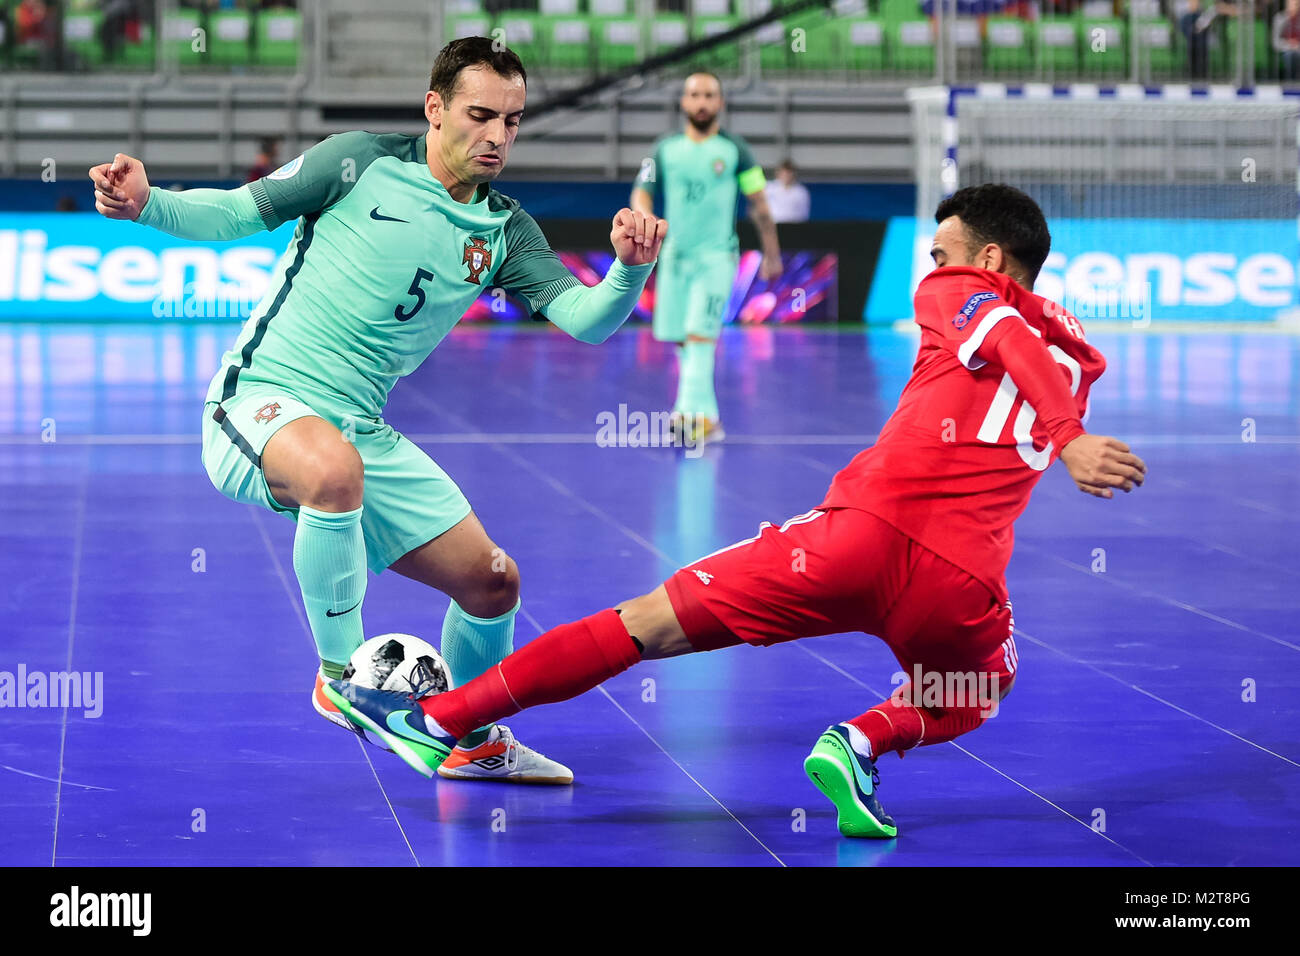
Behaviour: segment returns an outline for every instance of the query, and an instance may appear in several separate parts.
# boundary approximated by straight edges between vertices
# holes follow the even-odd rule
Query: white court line
[[[315,648],[315,644],[305,612],[298,599],[298,594],[290,583],[286,572],[261,519],[257,508],[253,507],[250,515],[270,556],[300,623]],[[357,743],[379,787],[402,837],[417,866],[422,866],[400,821],[391,800],[378,776],[367,749],[367,744],[357,737]]]
[[[492,433],[479,431],[473,432],[428,433],[404,432],[403,436],[416,443],[459,445],[506,444],[531,445],[595,445],[597,429],[588,432],[529,433],[517,432]],[[113,435],[66,435],[55,442],[43,442],[39,436],[6,434],[0,436],[0,446],[79,445],[106,446],[126,446],[147,445],[174,446],[201,445],[199,433],[167,434],[140,433]],[[729,433],[723,446],[869,446],[877,440],[878,434],[846,435],[824,434],[794,434],[746,435]],[[1166,446],[1211,446],[1243,444],[1237,435],[1203,434],[1186,435],[1167,434],[1163,435],[1130,435],[1125,438],[1131,444]],[[1300,435],[1257,436],[1254,445],[1294,446],[1300,445]],[[660,446],[645,445],[608,449],[612,451],[639,451]]]
[[[671,564],[673,560],[640,535],[599,508],[591,504],[552,476],[538,469],[533,463],[509,450],[499,443],[492,443],[493,450],[517,463],[547,483],[558,493],[572,500],[595,516],[609,524],[653,554]],[[782,866],[787,865],[747,827],[724,804],[697,780],[643,727],[602,688],[597,688],[673,762],[676,766]],[[412,392],[422,404],[439,414],[472,427],[472,425],[455,413],[444,408],[431,398],[419,392]],[[527,609],[521,607],[521,611],[525,617],[540,634],[544,630]]]
[[[91,785],[77,783],[66,780],[62,780],[23,770],[10,766],[4,764],[0,764],[0,769],[6,770],[17,774],[52,782],[56,782],[63,786],[67,786],[76,787],[81,789],[108,792],[115,792],[112,788],[108,788]]]
[[[558,490],[578,503],[590,512],[606,521],[640,544],[655,555],[662,558],[669,563],[679,567],[684,566],[675,561],[631,530],[627,528],[597,507],[587,502],[571,490],[550,476],[536,470],[532,463],[512,453],[508,453],[508,457],[517,460],[529,470],[536,474],[547,479],[549,483]],[[1061,812],[1071,819],[1088,828],[1090,832],[1097,832],[1087,823],[1074,816],[1067,811],[1053,803],[1045,797],[1029,788],[988,764],[984,761],[959,746],[958,749],[975,759],[978,760],[1018,786],[1042,800]],[[821,657],[803,645],[803,642],[794,642],[804,650],[824,663],[848,677],[855,682],[864,687],[874,694],[876,692],[856,678],[843,671],[832,663]],[[1152,865],[1147,861],[1103,833],[1096,834],[1100,836],[1131,855],[1136,859],[1147,865]],[[664,748],[647,732],[642,728],[643,732],[663,750]],[[619,707],[629,718],[635,725],[640,726],[623,708]],[[526,615],[536,628],[537,626],[540,634],[540,627],[530,615]],[[700,785],[702,790],[707,793],[707,789]],[[764,845],[764,849],[768,849],[769,853],[773,852]],[[690,776],[684,768],[682,768],[683,772]],[[608,698],[613,702],[613,697]],[[614,706],[618,706],[616,701]],[[958,746],[954,742],[953,746]],[[605,696],[609,697],[608,692]],[[709,794],[710,798],[714,795]],[[714,801],[718,798],[713,797]],[[725,805],[722,809],[726,810]],[[877,695],[880,696],[888,696],[886,695]],[[600,688],[604,692],[604,688]],[[726,811],[730,814],[730,810]],[[503,453],[506,450],[502,449]],[[695,778],[691,777],[692,781]],[[738,824],[741,821],[737,820]],[[785,865],[782,860],[782,865]],[[763,844],[759,841],[761,846]]]
[[[1104,833],[1096,830],[1088,823],[1056,804],[1046,797],[1007,774],[965,748],[953,741],[946,742],[968,756],[987,767],[1013,784],[1042,801],[1103,839],[1129,854],[1145,865],[1151,866],[1155,865]],[[802,650],[868,691],[872,694],[883,699],[889,696],[878,691],[800,642],[792,642]]]
[[[1048,550],[1025,542],[1021,539],[1015,543],[1017,548],[1036,553],[1083,575],[1090,579],[1102,581],[1135,594],[1142,598],[1153,599],[1160,602],[1189,612],[1206,619],[1267,640],[1293,650],[1300,651],[1299,645],[1255,629],[1177,599],[1127,583],[1109,574],[1094,573],[1088,568],[1063,558]]]
[[[682,765],[660,742],[617,701],[609,693],[603,685],[598,685],[595,689],[599,691],[622,713],[695,785],[714,802],[764,850],[770,854],[782,867],[788,866],[784,861],[755,834],[720,800]],[[545,631],[529,611],[521,606],[520,610],[522,614],[537,631],[539,635]]]
[[[69,622],[67,656],[65,671],[71,672],[79,594],[80,571],[82,558],[86,505],[89,489],[90,461],[83,461],[84,469],[75,527],[75,541],[72,566],[72,588],[69,607]],[[69,708],[63,708],[61,726],[53,836],[51,867],[56,866],[58,837],[61,809],[61,803]]]
[[[1165,699],[1084,660],[1074,656],[1026,633],[1021,628],[1015,628],[1016,634],[1074,663],[1079,664],[1179,712],[1218,730],[1259,750],[1300,769],[1300,763],[1285,756],[1277,753],[1209,720],[1183,708]]]

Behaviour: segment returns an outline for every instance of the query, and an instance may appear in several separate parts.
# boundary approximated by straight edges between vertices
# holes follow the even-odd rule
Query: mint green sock
[[[497,664],[512,652],[515,618],[521,604],[518,600],[512,609],[499,616],[485,619],[468,614],[453,600],[450,604],[444,619],[441,641],[441,652],[450,670],[455,687],[460,687]],[[461,741],[463,746],[472,747],[485,740],[490,727],[480,728]]]
[[[352,653],[364,641],[361,610],[366,588],[366,551],[361,525],[362,509],[335,513],[319,511],[305,506],[299,509],[293,553],[293,564],[301,589],[308,619],[321,661],[322,669],[327,677],[340,677]]]
[[[688,340],[683,346],[678,396],[673,410],[687,415],[702,416],[716,421],[719,416],[714,384],[716,341],[706,341]]]

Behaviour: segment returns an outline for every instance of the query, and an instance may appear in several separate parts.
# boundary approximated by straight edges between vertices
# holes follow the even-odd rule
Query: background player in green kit
[[[339,726],[352,727],[322,693],[322,680],[337,678],[364,636],[361,617],[368,567],[377,574],[387,567],[450,595],[441,648],[458,686],[494,665],[511,651],[519,587],[518,568],[489,538],[460,489],[423,451],[383,422],[381,411],[396,380],[417,368],[485,288],[500,285],[580,341],[600,343],[628,318],[657,256],[668,223],[625,208],[614,217],[611,239],[617,255],[602,283],[588,289],[560,263],[535,222],[516,202],[488,187],[505,166],[525,105],[526,73],[517,56],[484,38],[467,38],[445,46],[434,64],[424,109],[430,127],[424,135],[345,133],[331,137],[264,178],[234,190],[198,189],[175,193],[150,187],[141,161],[124,155],[91,170],[98,211],[111,218],[132,220],[187,239],[233,239],[297,219],[294,237],[275,269],[268,292],[251,315],[210,386],[203,414],[203,462],[215,486],[227,496],[296,518],[293,561],[321,661],[312,704]],[[504,726],[481,728],[461,741],[446,777],[571,783],[571,771],[518,743]]]
[[[697,72],[686,78],[680,104],[686,119],[684,132],[659,139],[636,179],[629,204],[636,212],[652,216],[656,196],[660,197],[665,217],[674,224],[672,237],[665,241],[657,279],[652,331],[657,340],[677,343],[679,362],[678,391],[670,419],[674,430],[694,444],[723,438],[714,386],[716,344],[736,273],[739,245],[735,230],[737,194],[742,192],[749,201],[749,213],[758,230],[763,252],[759,275],[765,281],[778,277],[782,271],[777,231],[764,194],[765,177],[744,140],[719,128],[723,97],[719,79],[709,72]]]

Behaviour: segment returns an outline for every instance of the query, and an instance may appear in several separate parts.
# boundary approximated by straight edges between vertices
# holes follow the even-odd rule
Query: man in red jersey
[[[1104,358],[1087,343],[1077,318],[1030,291],[1049,249],[1050,236],[1039,207],[1026,194],[1003,184],[962,189],[939,205],[932,255],[937,268],[920,283],[914,301],[921,342],[913,373],[879,439],[839,472],[819,507],[688,565],[650,593],[549,631],[460,689],[429,697],[372,691],[335,681],[328,693],[349,719],[384,739],[422,773],[464,733],[530,707],[574,697],[638,662],[743,644],[766,645],[816,635],[861,631],[880,636],[912,679],[881,704],[824,732],[804,764],[810,779],[836,804],[840,831],[848,836],[893,837],[898,830],[877,800],[877,756],[952,740],[992,716],[1016,677],[1017,657],[1004,573],[1013,548],[1013,527],[1039,477],[1059,455],[1080,490],[1104,499],[1142,484],[1147,467],[1122,441],[1084,431],[1089,389],[1105,368]]]

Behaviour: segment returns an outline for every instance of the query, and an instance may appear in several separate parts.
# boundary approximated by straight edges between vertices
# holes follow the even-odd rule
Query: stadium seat
[[[690,8],[694,18],[715,18],[732,16],[731,0],[690,0]],[[737,10],[737,15],[744,15],[744,10]]]
[[[565,70],[585,70],[591,66],[591,23],[585,18],[569,17],[545,17],[541,20],[545,41],[545,62],[552,67]]]
[[[486,15],[478,14],[458,14],[447,17],[446,25],[446,36],[448,41],[473,36],[489,36],[491,28],[490,20]]]
[[[298,11],[286,9],[271,9],[258,14],[256,25],[256,38],[255,45],[257,62],[263,66],[297,68],[303,32],[301,15]]]
[[[1080,39],[1081,43],[1080,62],[1081,72],[1086,76],[1092,77],[1111,76],[1124,76],[1128,65],[1125,48],[1125,23],[1116,19],[1093,19],[1085,18],[1080,20]]]
[[[628,0],[588,0],[588,11],[590,15],[602,17],[626,17],[630,15]]]
[[[1152,74],[1161,77],[1167,77],[1181,69],[1181,62],[1176,52],[1173,27],[1169,20],[1163,19],[1151,19],[1138,22],[1138,33],[1139,51],[1143,62],[1148,64]]]
[[[103,21],[103,15],[100,11],[66,12],[63,18],[63,33],[65,49],[73,58],[77,67],[93,68],[101,64],[104,58],[101,32]]]
[[[578,16],[579,12],[578,0],[539,0],[538,11],[541,15],[548,17],[568,18],[572,19]]]
[[[591,21],[595,38],[596,62],[602,70],[614,70],[638,62],[641,27],[639,20],[626,17],[592,17]]]
[[[500,16],[495,25],[505,30],[505,41],[508,47],[520,57],[526,69],[531,62],[544,62],[542,44],[537,14],[508,11]]]
[[[796,41],[798,35],[792,31],[801,28],[806,31],[803,36],[802,51],[794,54],[795,66],[802,70],[825,71],[843,68],[839,59],[843,32],[837,18],[829,16],[818,8],[809,13],[797,17],[790,27],[790,36],[788,43]]]
[[[251,45],[252,27],[250,14],[243,10],[226,10],[210,13],[208,24],[209,28],[208,45],[210,62],[215,65],[228,66],[245,66],[251,63],[252,57]]]
[[[898,23],[917,20],[921,16],[920,4],[919,0],[880,0],[880,16],[887,21]]]
[[[709,49],[700,54],[693,60],[694,64],[728,71],[737,69],[739,64],[739,52],[738,41],[732,41]],[[703,18],[697,17],[694,22],[694,30],[692,38],[697,40],[713,36],[731,29],[738,25],[738,19],[733,17],[713,17]]]
[[[885,63],[885,23],[879,19],[856,17],[835,21],[839,39],[838,46],[840,62],[850,70],[881,70]]]
[[[204,50],[195,50],[195,32],[203,27],[198,11],[182,9],[164,11],[162,15],[163,44],[169,58],[174,59],[181,67],[190,67],[202,64],[207,60],[206,50],[211,39],[204,33]]]
[[[657,53],[685,45],[688,41],[688,30],[686,17],[682,15],[660,14],[650,23],[650,49],[652,53]]]
[[[1034,57],[1027,23],[1022,18],[996,16],[986,19],[985,65],[992,70],[1029,72],[1034,68]]]
[[[1279,77],[1279,68],[1273,55],[1270,26],[1262,21],[1256,21],[1255,26],[1256,35],[1254,43],[1255,57],[1255,74],[1257,80],[1265,82],[1276,82]],[[1225,45],[1230,58],[1235,56],[1239,25],[1236,17],[1227,20]]]
[[[1037,68],[1040,75],[1070,74],[1077,70],[1079,36],[1076,22],[1069,18],[1043,18],[1036,23],[1035,48]]]
[[[764,73],[782,73],[793,69],[795,57],[791,49],[790,32],[785,23],[778,20],[757,29],[754,34],[755,39],[759,46],[760,66]]]
[[[935,68],[935,55],[933,31],[929,20],[912,19],[894,22],[890,25],[888,37],[891,64],[893,68],[904,71],[925,72],[933,72]]]
[[[133,70],[152,70],[154,66],[155,54],[155,42],[153,26],[146,22],[140,22],[138,29],[138,38],[133,41],[128,39],[123,45],[118,63],[122,67]]]

